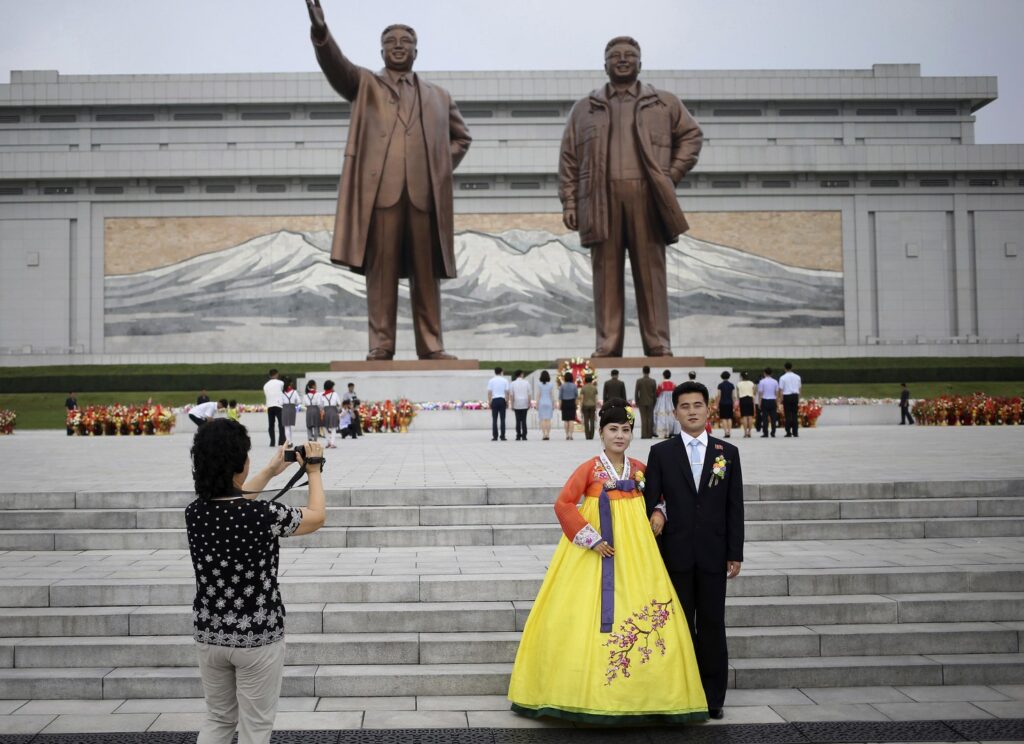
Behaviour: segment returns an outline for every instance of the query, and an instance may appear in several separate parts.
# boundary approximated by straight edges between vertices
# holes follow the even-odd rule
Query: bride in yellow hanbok
[[[561,491],[554,509],[564,531],[523,631],[512,674],[508,696],[515,712],[532,717],[549,716],[597,724],[697,722],[708,719],[707,706],[685,616],[662,560],[645,509],[643,463],[624,456],[632,438],[633,411],[623,399],[606,401],[600,412],[600,434],[604,450],[578,467]]]

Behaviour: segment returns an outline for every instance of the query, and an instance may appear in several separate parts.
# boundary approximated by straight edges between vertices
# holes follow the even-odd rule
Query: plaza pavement
[[[776,438],[730,439],[740,450],[745,482],[762,484],[853,483],[1024,478],[1024,427],[923,427],[894,425],[830,427],[804,430],[798,439],[784,439],[781,430]],[[461,486],[561,486],[579,463],[600,451],[598,441],[586,441],[580,432],[569,442],[556,430],[549,441],[541,441],[538,431],[531,431],[527,442],[515,442],[512,429],[508,441],[491,442],[488,431],[415,431],[415,421],[409,434],[369,434],[357,440],[338,440],[338,450],[328,450],[324,488],[403,488]],[[186,433],[143,437],[68,437],[58,431],[22,431],[0,439],[0,492],[192,490],[189,454],[191,436]],[[264,465],[272,453],[265,430],[252,430],[252,473]],[[652,440],[636,439],[627,454],[645,462]]]
[[[741,449],[746,482],[765,484],[1012,479],[1024,477],[1024,428],[930,428],[879,426],[805,430],[799,439],[732,439]],[[544,443],[533,431],[528,442],[490,442],[489,432],[414,432],[408,435],[368,435],[329,452],[326,488],[443,488],[447,486],[551,486],[552,495],[579,462],[597,451],[596,442],[562,440],[560,432]],[[0,492],[188,490],[191,486],[188,457],[190,436],[89,438],[67,437],[61,432],[22,432],[0,439]],[[902,721],[1024,718],[1024,684],[913,686],[903,685],[785,689],[730,689],[726,719],[708,725],[821,721]],[[1024,566],[1024,537],[851,540],[800,540],[748,543],[745,566],[748,573],[826,569],[906,568],[911,570],[988,568],[1015,571]],[[284,697],[276,726],[280,729],[527,728],[559,726],[512,716],[504,696],[423,695],[390,697]],[[413,548],[282,549],[281,576],[478,574],[513,575],[543,572],[554,546],[494,546]],[[199,698],[172,699],[0,700],[0,734],[197,730],[204,703]],[[0,579],[118,578],[157,579],[192,576],[187,552],[179,550],[0,551]],[[253,465],[258,468],[271,455],[262,432],[254,432]],[[637,440],[629,454],[644,461],[650,442]],[[1024,634],[1024,622],[1007,624]]]

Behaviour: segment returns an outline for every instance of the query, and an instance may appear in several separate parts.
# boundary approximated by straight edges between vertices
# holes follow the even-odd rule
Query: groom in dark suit
[[[675,415],[682,429],[681,434],[654,445],[650,451],[646,473],[645,501],[653,532],[661,537],[662,555],[688,621],[711,719],[722,719],[728,677],[728,654],[725,625],[726,581],[740,574],[744,536],[744,513],[742,475],[738,448],[728,442],[708,436],[707,429],[709,392],[703,384],[689,381],[675,387],[672,395]]]

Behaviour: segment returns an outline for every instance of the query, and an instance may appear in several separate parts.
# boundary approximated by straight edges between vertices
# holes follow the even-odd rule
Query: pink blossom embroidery
[[[630,677],[631,653],[635,650],[639,653],[639,664],[647,664],[656,649],[663,657],[666,653],[666,645],[660,631],[667,623],[673,612],[671,599],[662,603],[653,598],[650,603],[626,618],[620,626],[618,633],[611,633],[603,645],[611,648],[606,673],[606,686],[610,685],[620,675],[625,678]]]

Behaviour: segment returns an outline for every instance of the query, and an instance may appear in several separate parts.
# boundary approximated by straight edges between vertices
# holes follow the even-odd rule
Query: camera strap
[[[308,484],[308,480],[303,483],[297,483],[306,473],[305,467],[301,467],[292,477],[286,485],[268,500],[272,501],[276,501],[287,492],[294,487],[301,487]],[[269,493],[270,489],[267,490],[254,492],[250,491],[238,490],[237,493],[248,496],[253,495],[259,495],[265,493]]]

